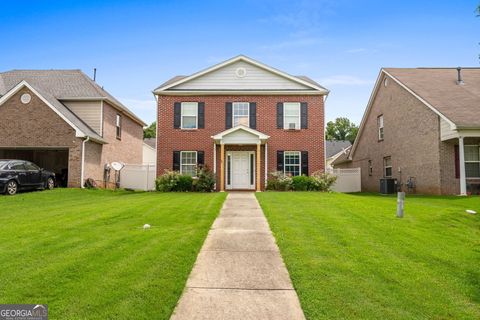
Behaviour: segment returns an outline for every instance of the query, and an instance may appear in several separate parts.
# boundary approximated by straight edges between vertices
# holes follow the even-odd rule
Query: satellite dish
[[[114,170],[119,171],[124,167],[124,164],[117,162],[113,162],[112,161],[111,166]]]

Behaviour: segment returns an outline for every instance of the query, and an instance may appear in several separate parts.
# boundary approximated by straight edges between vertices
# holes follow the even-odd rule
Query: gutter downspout
[[[82,189],[85,188],[84,183],[84,175],[85,157],[85,149],[86,141],[87,143],[90,139],[90,137],[88,135],[87,137],[82,143],[82,149],[81,166],[81,187]]]

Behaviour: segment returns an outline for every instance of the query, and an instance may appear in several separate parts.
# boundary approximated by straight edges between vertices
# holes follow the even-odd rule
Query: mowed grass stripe
[[[0,287],[0,303],[48,303],[51,317],[66,319],[168,319],[182,291],[197,254],[225,198],[225,194],[176,194],[117,192],[94,190],[59,189],[51,192],[22,193],[14,197],[0,197]],[[145,231],[141,228],[145,222],[151,224],[152,229]]]

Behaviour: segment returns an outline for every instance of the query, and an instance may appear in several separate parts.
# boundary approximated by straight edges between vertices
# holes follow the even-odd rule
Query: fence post
[[[397,217],[399,218],[403,218],[404,214],[404,208],[405,192],[398,192],[397,197]]]

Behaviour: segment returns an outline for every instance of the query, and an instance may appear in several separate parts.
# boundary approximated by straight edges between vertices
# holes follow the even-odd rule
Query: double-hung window
[[[284,129],[300,129],[301,117],[301,112],[300,103],[285,102],[283,105],[284,107]]]
[[[117,139],[121,139],[121,128],[122,122],[121,115],[117,114],[116,117],[116,137]]]
[[[181,151],[180,156],[180,173],[183,174],[194,176],[196,176],[197,158],[197,152],[195,151]]]
[[[389,156],[384,158],[384,177],[388,178],[391,177],[392,177],[392,166],[391,157]]]
[[[196,102],[182,102],[181,107],[181,128],[184,129],[197,129],[198,127],[198,103]]]
[[[469,178],[480,178],[480,146],[476,145],[467,145],[464,147],[465,155],[465,169],[466,177]]]
[[[249,103],[247,102],[234,102],[232,105],[233,126],[243,125],[249,127]]]
[[[384,139],[384,119],[383,115],[381,115],[377,117],[378,136],[378,140],[380,141]]]
[[[286,175],[293,176],[297,176],[301,175],[301,153],[298,151],[285,151],[284,154],[284,174]]]

